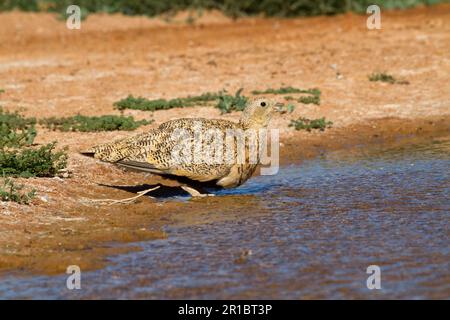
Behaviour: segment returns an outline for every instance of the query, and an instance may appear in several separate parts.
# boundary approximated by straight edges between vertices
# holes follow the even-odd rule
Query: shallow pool
[[[242,206],[239,219],[212,220],[175,227],[170,225],[166,227],[168,239],[141,243],[142,251],[109,258],[109,266],[101,270],[82,273],[82,289],[70,291],[66,287],[66,275],[21,277],[11,276],[0,278],[0,298],[206,298],[295,299],[318,298],[450,298],[449,220],[450,214],[450,138],[440,138],[427,143],[398,147],[378,146],[351,152],[345,151],[335,152],[314,160],[281,168],[277,176],[257,176],[240,188],[220,193],[218,197],[233,197]],[[381,289],[368,290],[366,283],[369,276],[366,272],[368,265],[378,265],[381,271]],[[211,215],[220,215],[224,208],[216,198],[217,207]]]

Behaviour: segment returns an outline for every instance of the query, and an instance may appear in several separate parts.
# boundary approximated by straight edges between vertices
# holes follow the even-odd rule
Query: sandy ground
[[[113,107],[114,102],[130,94],[152,98],[172,98],[225,89],[233,92],[242,87],[247,95],[251,90],[291,86],[305,88],[318,87],[322,92],[321,106],[298,104],[293,113],[275,117],[272,126],[281,130],[283,163],[297,161],[331,150],[364,144],[398,141],[399,136],[426,139],[430,136],[448,135],[450,120],[450,5],[442,5],[431,8],[382,13],[382,30],[366,30],[366,17],[349,14],[340,16],[282,20],[254,18],[233,21],[215,12],[200,17],[192,24],[185,23],[186,14],[180,14],[172,21],[115,15],[93,15],[83,22],[81,30],[69,30],[53,15],[15,12],[0,14],[0,88],[6,91],[0,94],[0,105],[9,110],[21,110],[26,116],[45,117],[53,116],[119,114]],[[30,179],[23,182],[38,189],[38,198],[29,206],[0,202],[0,270],[20,270],[48,273],[62,272],[70,264],[77,264],[84,268],[101,267],[104,256],[130,249],[111,244],[166,237],[160,228],[168,223],[196,223],[211,218],[210,214],[218,204],[239,215],[239,202],[231,197],[183,202],[162,202],[147,198],[133,205],[110,207],[95,206],[84,201],[88,198],[127,198],[131,193],[98,185],[141,185],[153,181],[151,176],[126,172],[81,156],[76,153],[92,145],[133,134],[128,132],[90,133],[71,133],[49,132],[40,128],[36,143],[45,143],[57,140],[60,147],[68,146],[70,151],[69,169],[73,175],[67,179]],[[198,107],[155,112],[125,111],[139,119],[154,118],[155,124],[137,130],[144,131],[166,120],[186,116],[221,117],[234,120],[240,117],[238,113],[223,115],[215,108]],[[296,132],[287,126],[290,120],[301,116],[312,118],[325,117],[334,123],[333,128],[321,133]],[[410,83],[405,85],[369,82],[367,76],[374,72],[386,72]]]

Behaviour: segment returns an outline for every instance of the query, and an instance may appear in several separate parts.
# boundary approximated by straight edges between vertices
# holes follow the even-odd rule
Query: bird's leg
[[[187,192],[193,197],[201,197],[214,196],[214,194],[202,193],[192,187],[185,185],[181,186],[181,188]]]
[[[89,201],[101,203],[106,205],[125,204],[129,204],[133,202],[139,198],[154,190],[158,189],[161,186],[156,187],[138,192],[138,195],[130,198],[122,199],[114,200],[116,199],[92,199]]]

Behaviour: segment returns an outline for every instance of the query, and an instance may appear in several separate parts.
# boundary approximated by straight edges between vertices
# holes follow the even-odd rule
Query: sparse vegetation
[[[392,84],[409,84],[409,82],[407,81],[402,80],[398,80],[393,76],[386,73],[374,73],[368,76],[369,80],[370,81],[375,82],[377,81],[384,82]]]
[[[218,100],[222,93],[205,93],[198,96],[192,96],[184,98],[179,98],[167,100],[165,99],[159,99],[151,100],[141,97],[134,98],[136,97],[130,95],[126,98],[114,103],[115,107],[120,110],[129,109],[148,111],[164,110],[174,108],[178,108],[189,107],[197,105],[203,105],[209,102],[213,101]]]
[[[234,96],[226,94],[222,94],[219,98],[219,102],[217,106],[221,111],[223,113],[229,113],[233,111],[242,111],[245,109],[248,99],[247,97],[241,95],[241,93],[243,89],[241,87],[235,94]]]
[[[0,88],[0,94],[4,93],[5,91],[5,90]]]
[[[306,96],[300,97],[297,101],[304,104],[311,104],[320,105],[320,95],[314,95],[310,96]]]
[[[65,150],[56,152],[54,151],[56,143],[52,143],[36,148],[31,147],[35,138],[37,133],[35,128],[36,118],[26,118],[16,112],[14,113],[6,112],[0,109],[0,176],[43,177],[50,177],[55,175],[66,166],[67,156]]]
[[[4,178],[0,187],[0,201],[6,201],[15,202],[21,204],[29,204],[36,194],[35,188],[28,192],[23,191],[25,185],[17,185],[12,179],[8,178]]]
[[[295,109],[295,105],[291,104],[288,104],[286,110],[287,108],[287,112],[289,113],[292,113]]]
[[[180,108],[196,106],[211,106],[215,105],[223,113],[229,113],[235,111],[240,111],[244,110],[248,101],[248,97],[242,95],[243,88],[240,88],[233,96],[224,90],[214,93],[209,92],[196,96],[191,96],[183,98],[176,98],[168,100],[164,99],[156,99],[152,100],[141,97],[135,97],[130,95],[126,98],[114,103],[115,107],[120,110],[129,109],[148,111],[164,110],[174,108]],[[284,96],[285,100],[295,100],[298,102],[306,104],[313,104],[320,105],[320,100],[321,92],[318,88],[308,89],[301,89],[290,87],[282,87],[278,89],[269,88],[263,91],[252,90],[252,95],[271,94],[309,94],[309,96],[302,96],[298,98],[291,96]]]
[[[40,120],[38,123],[52,130],[57,130],[66,132],[69,131],[90,132],[109,131],[113,131],[117,130],[122,131],[129,131],[134,130],[141,126],[150,124],[152,121],[143,120],[137,121],[131,116],[127,117],[123,116],[109,115],[89,117],[87,116],[78,115],[71,117],[57,118],[53,117]]]
[[[58,174],[61,170],[65,168],[67,164],[67,149],[56,151],[55,152],[56,142],[35,148],[29,148],[6,150],[0,151],[0,175],[4,176],[23,177],[27,178],[32,177],[52,177]]]
[[[284,108],[281,110],[281,114],[290,113],[292,113],[295,109],[295,105],[291,103],[290,103],[288,104],[287,104],[286,108]]]
[[[7,148],[19,147],[32,144],[36,135],[36,128],[35,130],[36,119],[32,118],[26,118],[22,116],[16,112],[12,113],[5,111],[0,107],[0,150]]]
[[[128,15],[144,15],[153,16],[165,13],[172,13],[180,10],[217,9],[232,17],[263,14],[267,16],[278,16],[282,17],[305,16],[338,14],[348,11],[355,11],[364,14],[367,7],[372,4],[377,4],[384,9],[403,8],[412,7],[421,4],[430,5],[445,1],[439,0],[349,0],[345,1],[327,0],[316,1],[310,0],[267,0],[263,1],[253,0],[242,1],[236,0],[143,0],[139,1],[133,0],[79,0],[75,2],[87,13],[99,12],[114,13],[119,12]],[[73,4],[73,0],[0,0],[0,11],[16,9],[28,11],[46,11],[64,13],[67,6]]]
[[[373,81],[374,82],[378,81],[390,83],[395,83],[395,78],[391,75],[384,73],[372,73],[374,74],[369,75],[369,81]]]
[[[136,98],[131,95],[113,104],[118,110],[130,109],[149,111],[164,110],[174,108],[181,108],[202,105],[211,105],[215,102],[217,107],[223,112],[242,111],[245,107],[247,100],[247,98],[241,95],[242,89],[239,89],[234,96],[229,94],[225,91],[221,91],[217,93],[205,93],[198,96],[191,96],[183,98],[177,98],[168,100],[164,99],[159,99],[151,100],[141,97]]]
[[[318,119],[313,119],[313,120],[301,117],[296,120],[292,120],[288,127],[293,127],[297,130],[305,130],[309,132],[315,129],[322,131],[323,131],[327,128],[331,128],[332,124],[334,124],[330,121],[325,121],[327,120],[323,117]]]

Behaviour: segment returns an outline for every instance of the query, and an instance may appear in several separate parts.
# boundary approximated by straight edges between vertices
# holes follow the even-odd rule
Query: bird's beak
[[[274,110],[277,112],[281,113],[285,113],[287,111],[286,107],[284,103],[279,102],[274,105]]]

